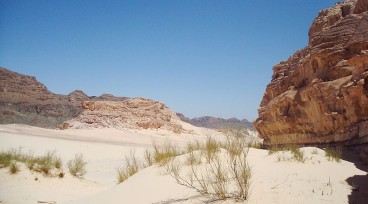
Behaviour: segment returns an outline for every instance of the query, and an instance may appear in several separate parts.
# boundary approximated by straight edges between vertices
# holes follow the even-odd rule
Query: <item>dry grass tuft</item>
[[[74,158],[74,159],[68,161],[67,165],[70,173],[74,176],[77,177],[83,177],[84,174],[86,174],[86,170],[85,167],[87,163],[87,162],[84,161],[83,156],[82,154],[76,154]]]
[[[133,149],[128,156],[125,156],[125,166],[124,168],[120,168],[117,170],[118,176],[117,175],[118,181],[118,183],[124,182],[127,179],[138,172],[140,168],[139,167],[135,152]]]
[[[343,149],[342,146],[337,146],[335,147],[329,147],[325,148],[325,155],[329,161],[331,161],[335,160],[336,162],[340,162],[342,157],[342,153]]]
[[[160,164],[161,166],[166,164],[169,160],[169,159],[177,156],[181,154],[181,153],[177,147],[170,142],[172,141],[166,140],[165,140],[164,144],[160,146],[154,142],[153,145],[153,158],[154,162]]]
[[[11,174],[15,174],[19,172],[20,170],[19,166],[18,166],[17,162],[13,161],[9,166],[9,173]]]
[[[188,149],[191,150],[186,160],[187,167],[185,173],[181,173],[182,169],[181,163],[174,158],[170,159],[171,160],[164,165],[166,172],[176,180],[178,184],[194,189],[202,195],[209,196],[222,200],[228,199],[243,200],[247,200],[249,196],[249,192],[251,175],[251,171],[249,166],[246,161],[249,149],[248,144],[245,140],[245,138],[236,135],[232,137],[229,136],[224,143],[220,143],[209,137],[206,138],[205,144],[201,145],[198,145],[200,153],[192,151],[198,148],[193,148],[194,144],[190,144]],[[226,153],[221,151],[220,152],[220,147],[227,150]],[[201,160],[201,157],[205,157],[205,160],[198,165]],[[230,188],[230,186],[235,186],[235,188]]]
[[[62,171],[62,161],[59,156],[56,155],[55,151],[51,152],[52,151],[46,152],[46,154],[42,156],[34,156],[31,152],[29,153],[24,153],[21,148],[13,148],[9,150],[4,152],[0,152],[0,167],[7,167],[13,163],[16,162],[25,163],[29,169],[30,170],[35,172],[42,173],[48,176],[58,176],[56,175],[51,175],[51,170],[57,168],[58,172]]]

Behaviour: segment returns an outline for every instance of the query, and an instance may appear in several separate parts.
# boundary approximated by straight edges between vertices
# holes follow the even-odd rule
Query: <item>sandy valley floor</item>
[[[87,163],[87,173],[83,179],[77,179],[67,173],[64,178],[50,178],[31,172],[23,165],[21,171],[15,175],[9,175],[7,168],[0,169],[0,203],[36,203],[40,201],[54,201],[58,203],[202,203],[211,199],[200,195],[195,191],[179,185],[170,176],[163,174],[162,167],[155,165],[142,170],[121,184],[117,185],[116,169],[123,165],[124,156],[134,149],[139,159],[143,159],[143,151],[150,146],[153,140],[162,141],[169,137],[176,144],[184,146],[187,141],[197,138],[202,138],[209,134],[220,140],[221,135],[214,131],[197,128],[194,135],[172,135],[168,132],[147,130],[137,131],[106,129],[84,130],[52,130],[20,125],[0,125],[0,151],[21,147],[24,152],[31,151],[35,154],[43,154],[47,151],[55,151],[64,160],[64,169],[67,169],[66,162],[78,153],[82,153]],[[323,150],[312,147],[301,148],[307,159],[304,164],[293,161],[278,161],[278,158],[289,158],[289,152],[281,152],[269,155],[267,150],[250,149],[248,156],[248,162],[251,167],[252,175],[251,191],[248,203],[362,203],[368,197],[367,190],[367,173],[364,166],[360,166],[355,162],[344,160],[340,162],[328,161]],[[217,202],[220,203],[235,203],[234,199]]]

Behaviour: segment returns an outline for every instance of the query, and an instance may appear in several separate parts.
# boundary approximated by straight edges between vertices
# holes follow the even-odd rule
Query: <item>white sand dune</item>
[[[87,163],[87,173],[82,180],[73,177],[67,173],[63,179],[55,178],[49,178],[30,172],[23,166],[22,171],[15,175],[10,175],[7,169],[0,169],[0,202],[5,203],[37,203],[37,201],[55,201],[59,203],[194,203],[202,203],[212,198],[199,195],[195,190],[176,184],[176,180],[164,173],[164,169],[156,165],[143,169],[121,184],[116,185],[116,169],[123,164],[124,156],[134,148],[138,158],[142,160],[145,148],[150,146],[152,140],[159,141],[169,138],[175,143],[182,146],[191,139],[202,138],[207,134],[214,134],[219,140],[222,136],[214,131],[197,128],[194,135],[172,135],[168,132],[150,130],[138,131],[107,129],[81,130],[69,130],[65,131],[44,129],[21,125],[0,125],[0,150],[6,150],[12,147],[23,147],[23,151],[32,151],[36,154],[42,154],[47,151],[54,150],[59,154],[64,161],[64,169],[66,169],[65,162],[78,153],[82,153]],[[301,148],[307,158],[304,164],[287,159],[292,156],[287,152],[268,155],[267,150],[250,149],[248,156],[248,162],[251,167],[252,173],[251,191],[248,203],[349,203],[349,196],[353,191],[351,186],[345,181],[354,176],[366,176],[366,172],[356,167],[353,163],[342,160],[338,163],[334,161],[328,161],[321,149],[312,153],[315,148]],[[225,201],[218,201],[214,203],[237,203],[230,199]],[[278,158],[285,158],[286,161],[278,161]],[[36,182],[34,177],[39,177]]]

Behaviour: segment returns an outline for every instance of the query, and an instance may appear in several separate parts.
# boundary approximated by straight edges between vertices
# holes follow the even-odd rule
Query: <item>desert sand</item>
[[[64,170],[67,172],[66,162],[76,154],[81,153],[87,162],[87,173],[83,179],[74,178],[68,172],[63,179],[45,177],[40,174],[32,173],[22,164],[20,173],[11,176],[6,168],[0,169],[0,203],[35,203],[42,201],[61,203],[201,203],[214,200],[210,197],[202,196],[194,190],[177,184],[173,178],[166,174],[162,167],[155,165],[143,169],[122,183],[117,185],[116,169],[122,166],[124,157],[131,151],[135,151],[138,159],[143,160],[143,153],[146,148],[150,148],[152,141],[161,142],[168,138],[179,146],[184,146],[189,140],[203,138],[207,135],[211,135],[218,140],[224,139],[219,132],[201,128],[191,127],[194,134],[184,134],[176,135],[172,133],[160,130],[94,129],[80,130],[76,129],[64,130],[51,130],[22,125],[0,125],[0,151],[21,147],[25,152],[31,151],[37,154],[43,154],[47,151],[55,151],[64,160]],[[323,150],[313,147],[301,148],[307,160],[303,163],[287,159],[292,156],[287,152],[280,152],[270,155],[267,150],[256,149],[250,148],[247,159],[252,172],[249,203],[347,203],[355,201],[354,193],[358,185],[350,182],[357,177],[366,177],[367,172],[353,163],[345,160],[339,162],[330,161],[326,158]],[[224,201],[217,201],[214,203],[236,203],[236,200],[229,199]],[[280,162],[279,158],[287,158]]]

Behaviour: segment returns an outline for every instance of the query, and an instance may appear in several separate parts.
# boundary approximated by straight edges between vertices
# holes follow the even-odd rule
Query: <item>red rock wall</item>
[[[302,144],[340,142],[348,144],[359,144],[368,142],[368,0],[348,0],[320,12],[313,22],[309,31],[309,43],[307,47],[297,52],[286,61],[274,66],[272,80],[266,90],[259,109],[259,117],[253,124],[267,144],[298,143]]]

